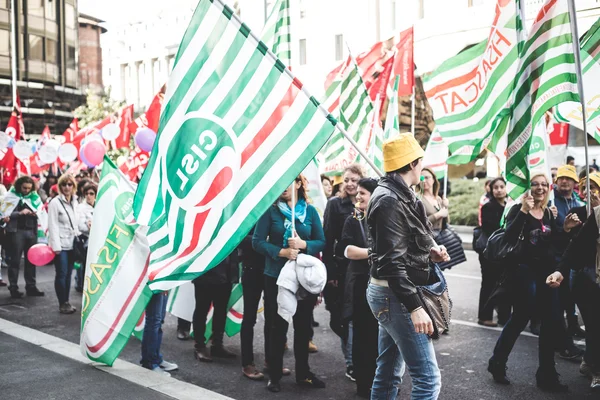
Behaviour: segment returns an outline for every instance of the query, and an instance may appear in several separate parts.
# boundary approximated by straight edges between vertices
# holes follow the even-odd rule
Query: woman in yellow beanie
[[[445,249],[437,247],[422,203],[416,197],[412,186],[419,184],[422,168],[423,150],[411,134],[404,134],[385,143],[383,148],[385,177],[381,179],[371,198],[367,212],[367,222],[371,239],[371,278],[367,291],[368,304],[379,323],[379,354],[376,373],[372,388],[371,399],[396,399],[405,362],[412,380],[412,398],[437,399],[441,388],[441,375],[438,367],[432,342],[428,335],[434,334],[433,324],[420,299],[416,285],[426,285],[429,277],[430,262],[441,262],[449,259]]]

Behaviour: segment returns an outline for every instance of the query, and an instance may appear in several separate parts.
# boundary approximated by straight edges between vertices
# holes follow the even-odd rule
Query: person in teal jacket
[[[269,373],[268,389],[273,392],[280,392],[280,382],[283,372],[283,357],[288,324],[278,313],[277,296],[278,292],[277,279],[282,269],[288,260],[295,260],[300,252],[317,257],[325,246],[325,238],[320,218],[316,209],[308,203],[306,179],[300,174],[294,182],[267,211],[259,220],[256,226],[252,241],[254,249],[266,258],[264,271],[265,277],[264,297],[265,305],[265,322],[270,333],[268,340],[269,354],[266,363]],[[308,346],[311,334],[311,315],[317,299],[317,295],[307,295],[298,301],[296,313],[293,318],[294,322],[294,351],[296,366],[296,380],[299,385],[324,389],[325,384],[311,372],[308,362]],[[291,190],[295,190],[297,201],[295,205],[295,231],[292,230],[291,218],[292,194]]]

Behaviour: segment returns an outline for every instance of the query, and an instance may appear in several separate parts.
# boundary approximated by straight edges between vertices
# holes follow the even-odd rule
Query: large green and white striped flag
[[[569,15],[566,2],[555,0],[547,0],[541,8],[527,35],[523,26],[524,18],[523,7],[519,7],[520,12],[516,22],[519,40],[519,67],[515,80],[516,84],[513,96],[513,104],[508,131],[508,141],[506,166],[507,194],[515,200],[528,189],[530,172],[527,160],[533,136],[533,130],[544,117],[546,112],[556,105],[566,101],[579,101],[576,72]],[[521,0],[516,1],[521,6]]]
[[[503,135],[507,126],[498,127],[499,122],[503,116],[509,113],[515,77],[518,66],[517,34],[515,29],[516,13],[516,5],[514,1],[497,0],[488,39],[460,53],[456,56],[446,61],[436,70],[422,77],[426,96],[432,108],[436,126],[452,154],[447,163],[460,164],[472,162],[488,145],[495,133],[499,130]]]
[[[290,66],[291,60],[291,41],[290,18],[290,0],[278,0],[275,4],[266,22],[261,35],[261,39],[284,65]]]
[[[397,75],[394,84],[392,94],[389,100],[383,136],[384,141],[394,138],[400,135],[399,126],[399,113],[398,90],[400,78],[401,76]]]
[[[105,157],[98,193],[89,241],[84,289],[83,293],[80,346],[83,354],[93,360],[111,365],[123,349],[141,318],[152,293],[147,286],[149,249],[146,237],[147,227],[141,226],[134,221],[132,209],[135,187],[109,159]]]
[[[260,217],[314,157],[334,131],[337,122],[303,87],[286,66],[269,51],[238,18],[231,9],[219,0],[200,0],[179,48],[168,84],[158,133],[148,165],[143,175],[134,200],[135,215],[138,222],[149,226],[148,236],[151,252],[149,272],[149,286],[154,291],[169,289],[191,280],[215,266],[231,253]]]
[[[585,92],[586,108],[588,122],[587,127],[589,134],[593,136],[596,141],[600,143],[600,20],[599,18],[589,31],[585,34],[580,43],[582,64],[583,84]],[[573,102],[566,102],[558,105],[555,109],[554,117],[559,122],[565,122],[583,130],[581,104]]]
[[[352,66],[337,84],[337,78],[327,91],[330,95],[324,100],[324,106],[329,106],[332,114],[339,117],[339,121],[343,125],[347,132],[363,149],[367,149],[368,132],[371,116],[374,108],[365,85],[359,68],[356,61],[352,58]],[[339,173],[347,166],[357,161],[359,155],[356,149],[350,145],[340,133],[335,133],[323,150],[324,162],[321,168],[325,174]]]

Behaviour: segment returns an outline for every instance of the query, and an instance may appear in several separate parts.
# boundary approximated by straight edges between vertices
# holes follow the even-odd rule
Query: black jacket
[[[578,271],[589,266],[595,266],[596,260],[596,246],[599,235],[599,230],[594,213],[588,218],[585,206],[572,209],[571,212],[577,213],[583,223],[573,237],[564,254],[558,268],[564,276],[570,273],[571,269]]]
[[[482,223],[481,226],[483,232],[486,236],[488,238],[497,230],[500,228],[500,224],[505,207],[498,203],[495,199],[492,199],[482,207],[481,218]]]
[[[323,261],[327,268],[328,280],[338,280],[343,277],[347,266],[347,259],[336,257],[335,250],[337,243],[341,240],[343,227],[347,218],[353,214],[354,210],[354,206],[350,198],[333,197],[328,202],[324,214],[324,218],[323,227],[325,236],[326,244],[323,254]]]
[[[252,240],[255,228],[254,226],[251,230],[242,241],[238,247],[239,251],[240,261],[243,267],[248,268],[256,268],[264,271],[265,265],[265,257],[253,249]]]
[[[416,197],[412,189],[407,186],[399,175],[395,174],[381,179],[379,185],[372,194],[367,213],[367,221],[369,229],[369,236],[372,253],[370,260],[371,264],[371,276],[377,279],[387,279],[391,289],[403,304],[411,311],[422,305],[415,286],[427,285],[430,267],[429,263],[430,251],[436,244],[433,238],[430,224],[427,219],[423,205]]]

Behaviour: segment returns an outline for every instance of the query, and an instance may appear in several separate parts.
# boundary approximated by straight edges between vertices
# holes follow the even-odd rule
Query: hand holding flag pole
[[[587,132],[587,113],[583,85],[581,61],[579,36],[578,31],[576,11],[574,0],[567,0],[569,12],[572,36],[573,52],[575,57],[575,61],[577,77],[577,83],[580,100],[582,108],[582,121],[585,138],[584,142],[585,146],[586,183],[587,205],[587,212],[589,216],[591,212],[591,195],[590,190],[589,167],[588,141]]]

